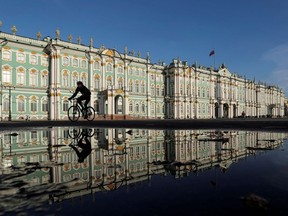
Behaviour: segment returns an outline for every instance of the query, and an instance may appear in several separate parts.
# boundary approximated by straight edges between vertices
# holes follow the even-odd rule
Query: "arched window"
[[[81,80],[85,86],[87,83],[87,74],[86,73],[82,73],[81,78]]]
[[[47,100],[43,100],[42,103],[42,112],[48,112],[48,104]]]
[[[123,73],[123,68],[124,67],[120,66],[118,68],[118,73]]]
[[[69,64],[69,58],[66,56],[64,57],[63,57],[62,61],[63,59],[63,64],[64,66],[68,66]]]
[[[48,72],[47,71],[43,71],[42,74],[41,78],[41,82],[43,87],[47,87],[48,85]]]
[[[29,78],[29,82],[30,86],[36,86],[37,84],[38,73],[34,71],[30,71]]]
[[[129,91],[132,92],[133,90],[133,82],[134,81],[130,80],[129,85]]]
[[[124,79],[120,78],[118,80],[118,88],[121,89],[123,88],[123,80]]]
[[[99,70],[100,68],[100,63],[97,61],[95,61],[94,64],[94,70]]]
[[[30,111],[33,112],[37,112],[37,101],[35,100],[31,100],[30,105]]]
[[[159,96],[160,94],[160,88],[157,84],[156,91],[156,95]]]
[[[18,99],[18,105],[17,106],[18,112],[24,112],[25,110],[25,104],[24,99]]]
[[[108,76],[106,82],[106,84],[107,88],[112,86],[112,80],[111,76]]]
[[[112,72],[112,64],[110,63],[108,63],[106,67],[106,69],[108,72]]]
[[[99,90],[100,88],[100,79],[96,77],[94,81],[95,83],[95,90]]]
[[[24,85],[25,83],[25,72],[23,71],[26,71],[22,68],[19,68],[17,71],[17,75],[16,79],[17,85]]]
[[[132,101],[129,101],[129,112],[133,112],[133,105]]]
[[[141,91],[144,95],[145,91],[145,83],[143,81],[141,84]]]
[[[141,110],[144,114],[145,112],[145,104],[142,104],[141,106]]]
[[[135,86],[135,92],[138,93],[139,93],[139,83],[140,82],[136,81]]]
[[[135,110],[138,114],[139,110],[139,106],[138,102],[135,106]]]
[[[165,92],[165,90],[164,86],[162,86],[161,91],[161,96],[164,96]]]
[[[155,94],[155,89],[153,84],[151,87],[151,95],[154,96]]]
[[[191,84],[187,84],[186,90],[186,94],[189,95],[191,86],[189,85]]]
[[[75,59],[74,57],[73,62],[73,67],[78,67],[78,59]]]
[[[41,63],[43,66],[47,66],[49,61],[49,57],[45,55],[41,57]]]
[[[68,100],[64,100],[63,103],[63,112],[67,112],[69,107],[69,103]]]
[[[3,110],[4,112],[8,112],[9,110],[9,99],[7,98],[6,97],[3,101]]]
[[[81,62],[81,66],[82,68],[86,68],[87,67],[87,63],[86,60],[82,60]]]
[[[64,73],[63,76],[63,85],[64,87],[68,87],[69,84],[68,79],[68,74]]]

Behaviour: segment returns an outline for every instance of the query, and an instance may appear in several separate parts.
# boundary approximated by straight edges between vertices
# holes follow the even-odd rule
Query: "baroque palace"
[[[0,32],[0,65],[1,71],[0,78],[1,84],[0,116],[1,120],[22,119],[41,119],[58,120],[67,118],[67,110],[70,105],[68,99],[75,89],[77,80],[81,80],[91,91],[92,95],[90,104],[95,108],[97,118],[115,119],[152,118],[180,119],[189,118],[229,118],[238,117],[242,115],[253,117],[275,116],[279,117],[284,115],[284,92],[278,87],[256,82],[231,72],[223,63],[218,69],[204,67],[196,64],[188,65],[186,61],[174,59],[168,66],[161,62],[157,64],[151,63],[149,53],[143,58],[140,52],[136,54],[132,51],[128,52],[127,47],[122,54],[115,49],[107,49],[103,45],[99,48],[94,48],[92,37],[88,46],[82,44],[79,36],[75,44],[71,34],[66,42],[60,38],[60,31],[57,29],[55,39],[48,37],[42,38],[41,33],[37,33],[37,39],[33,39],[16,35],[17,29],[13,25],[12,34]]]

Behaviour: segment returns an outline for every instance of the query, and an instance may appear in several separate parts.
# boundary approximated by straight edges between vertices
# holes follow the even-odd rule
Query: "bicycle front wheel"
[[[93,107],[89,106],[88,108],[87,106],[87,120],[89,121],[93,121],[95,117],[95,111]]]
[[[73,122],[77,121],[80,117],[80,111],[78,107],[76,106],[71,106],[68,110],[68,116],[69,120]]]

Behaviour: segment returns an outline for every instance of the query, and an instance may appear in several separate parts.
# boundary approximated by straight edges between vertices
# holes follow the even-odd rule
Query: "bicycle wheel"
[[[95,117],[95,111],[93,107],[89,106],[88,108],[87,106],[87,120],[89,121],[93,121]]]
[[[69,120],[74,122],[78,120],[80,117],[80,111],[78,107],[79,106],[71,106],[68,110],[68,116]]]

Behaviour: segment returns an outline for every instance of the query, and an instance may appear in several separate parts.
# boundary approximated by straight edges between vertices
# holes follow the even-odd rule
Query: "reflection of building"
[[[284,112],[284,92],[277,87],[255,82],[230,72],[224,64],[217,69],[209,68],[198,65],[189,66],[187,62],[174,59],[167,67],[162,63],[152,65],[148,52],[144,59],[139,52],[137,56],[125,48],[124,53],[120,53],[115,49],[108,49],[103,46],[94,49],[92,39],[89,46],[82,45],[80,37],[77,44],[72,42],[72,35],[68,42],[60,39],[60,32],[57,30],[56,39],[46,38],[40,40],[41,34],[37,36],[38,40],[0,32],[0,52],[1,84],[0,119],[8,119],[11,104],[12,119],[25,119],[27,114],[33,119],[50,119],[54,120],[67,118],[67,110],[69,106],[68,99],[75,87],[78,80],[83,81],[92,91],[91,105],[95,108],[99,118],[169,118],[173,119],[184,118],[209,118],[226,117],[230,118],[238,116],[243,112],[248,116],[264,116],[268,115],[283,116]],[[12,86],[11,95],[8,90],[3,87]]]
[[[132,135],[127,134],[127,129],[95,129],[95,135],[90,138],[93,151],[83,163],[78,163],[76,153],[67,145],[74,142],[69,136],[69,129],[54,128],[50,130],[18,131],[18,136],[11,139],[10,133],[1,135],[2,164],[18,166],[26,162],[34,163],[39,162],[39,166],[46,167],[36,171],[26,177],[31,185],[36,186],[45,183],[51,183],[62,184],[76,178],[81,180],[69,186],[65,193],[55,193],[54,200],[67,198],[101,190],[114,190],[121,186],[150,179],[153,174],[162,173],[170,173],[178,177],[184,176],[191,172],[218,167],[224,171],[228,169],[230,165],[242,158],[254,153],[259,150],[269,150],[280,146],[287,134],[280,133],[258,132],[249,132],[241,131],[237,132],[188,130],[165,131],[133,130]]]

